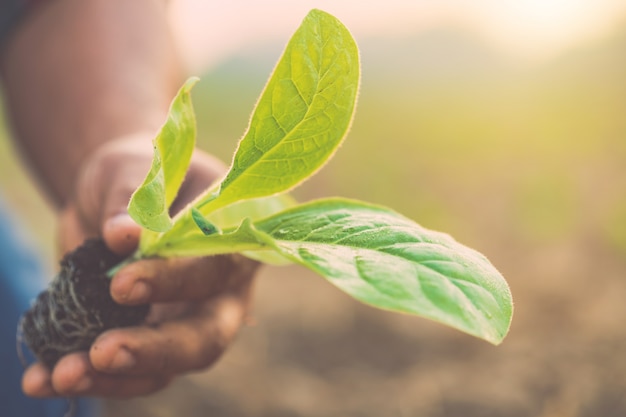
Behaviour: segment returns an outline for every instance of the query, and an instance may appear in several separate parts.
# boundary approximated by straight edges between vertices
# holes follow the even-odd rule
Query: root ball
[[[26,312],[20,324],[24,341],[39,360],[52,369],[61,357],[71,352],[88,350],[98,335],[111,328],[131,326],[140,324],[148,314],[149,305],[133,306],[124,306],[116,303],[109,294],[110,279],[106,272],[124,259],[109,250],[101,239],[90,239],[74,251],[65,255],[60,264],[60,271],[44,292],[40,293],[30,310]]]

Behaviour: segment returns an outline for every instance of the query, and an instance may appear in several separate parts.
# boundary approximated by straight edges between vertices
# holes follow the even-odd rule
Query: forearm
[[[11,37],[2,56],[1,67],[6,100],[14,134],[33,170],[55,203],[61,206],[71,194],[81,164],[93,150],[110,140],[140,132],[154,132],[163,122],[169,102],[181,80],[174,47],[167,24],[163,2],[155,0],[51,0],[29,16]]]

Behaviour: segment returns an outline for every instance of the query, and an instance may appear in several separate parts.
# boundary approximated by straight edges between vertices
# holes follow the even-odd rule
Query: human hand
[[[216,361],[228,345],[245,319],[249,303],[251,283],[257,264],[242,257],[218,256],[199,258],[142,260],[122,268],[111,281],[111,296],[121,304],[152,304],[145,326],[109,330],[98,337],[89,351],[69,354],[62,358],[52,371],[39,363],[29,367],[23,378],[23,389],[26,394],[37,397],[70,396],[90,396],[125,398],[149,394],[164,387],[176,376],[186,372],[204,369]],[[111,142],[98,149],[85,164],[79,176],[74,199],[67,204],[60,221],[60,247],[65,252],[74,249],[86,238],[101,235],[110,249],[121,254],[130,254],[138,244],[140,229],[125,212],[132,191],[142,182],[151,162],[151,147],[143,134]],[[171,210],[177,212],[225,171],[221,162],[197,150],[192,159],[190,169]]]

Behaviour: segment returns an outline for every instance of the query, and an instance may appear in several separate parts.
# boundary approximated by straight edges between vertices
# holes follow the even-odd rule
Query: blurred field
[[[346,143],[325,169],[295,193],[299,199],[336,195],[358,198],[392,207],[428,227],[448,232],[460,241],[487,254],[510,282],[516,306],[512,330],[501,346],[496,347],[424,320],[375,311],[352,301],[318,277],[298,268],[266,268],[258,280],[255,312],[256,324],[244,329],[234,347],[213,370],[180,380],[166,391],[150,398],[106,403],[107,415],[119,417],[164,416],[261,417],[313,416],[546,417],[617,417],[626,415],[626,169],[626,27],[608,39],[581,47],[540,66],[525,66],[508,60],[463,33],[433,32],[413,39],[367,39],[361,42],[364,78],[355,123]],[[280,49],[270,46],[246,52],[205,75],[195,94],[203,147],[228,160],[246,125],[248,116]],[[52,217],[40,199],[27,187],[5,142],[0,147],[0,182],[9,202],[19,210],[41,241],[43,251],[52,256]]]

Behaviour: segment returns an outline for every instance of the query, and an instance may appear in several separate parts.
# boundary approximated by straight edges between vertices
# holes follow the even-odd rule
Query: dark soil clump
[[[31,309],[27,311],[20,324],[25,343],[40,361],[51,369],[63,355],[76,351],[88,350],[97,336],[108,329],[137,325],[144,321],[150,305],[132,306],[122,306],[113,300],[109,293],[110,279],[106,272],[124,259],[109,250],[101,239],[90,239],[74,251],[65,255],[60,264],[60,271],[46,290],[39,295]]]

